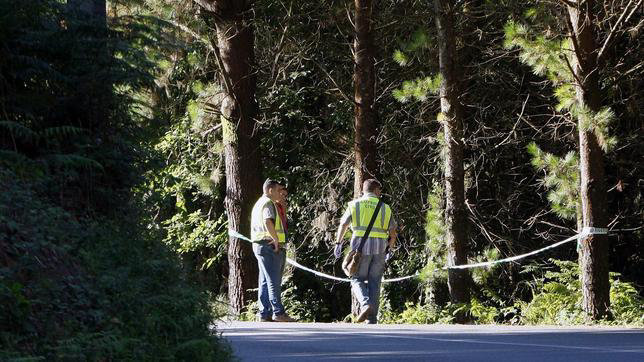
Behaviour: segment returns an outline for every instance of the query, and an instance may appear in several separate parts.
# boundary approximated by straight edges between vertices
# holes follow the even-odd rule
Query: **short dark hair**
[[[374,179],[368,179],[363,182],[362,189],[363,192],[374,192],[378,189],[382,190],[382,185],[378,180]]]
[[[287,178],[282,177],[282,178],[277,179],[278,184],[286,189],[288,188],[288,183],[286,179]]]
[[[267,178],[269,179],[266,179],[263,185],[263,192],[264,194],[268,194],[269,190],[281,184],[279,181],[273,179]]]

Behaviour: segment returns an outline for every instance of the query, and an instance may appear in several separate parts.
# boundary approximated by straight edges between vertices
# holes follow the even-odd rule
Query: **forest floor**
[[[236,356],[243,361],[321,360],[328,361],[352,360],[467,361],[585,361],[644,361],[644,329],[586,326],[563,327],[549,326],[458,325],[371,325],[361,324],[220,322],[216,327],[230,343]]]

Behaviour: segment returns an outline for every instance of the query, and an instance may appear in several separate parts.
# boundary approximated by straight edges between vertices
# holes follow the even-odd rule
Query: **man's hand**
[[[274,252],[277,253],[278,253],[280,249],[279,242],[278,240],[272,240],[270,244],[273,245]]]
[[[334,251],[334,255],[337,261],[342,255],[343,243],[336,243],[335,246]]]
[[[279,250],[279,238],[275,229],[274,223],[273,219],[268,218],[270,219],[265,219],[265,225],[268,231],[271,236],[272,241],[268,243],[273,246],[273,247],[276,254]]]

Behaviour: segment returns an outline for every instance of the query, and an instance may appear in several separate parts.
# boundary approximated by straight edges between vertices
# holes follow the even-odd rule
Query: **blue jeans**
[[[259,271],[258,291],[259,313],[261,318],[268,318],[274,315],[281,315],[285,313],[284,307],[281,301],[281,287],[282,277],[285,265],[286,255],[286,250],[280,246],[280,251],[276,254],[272,245],[253,243],[253,251],[258,261]]]
[[[351,284],[354,295],[360,303],[362,309],[370,304],[372,309],[366,321],[374,325],[377,321],[381,281],[385,266],[385,253],[372,255],[362,255],[357,273],[351,279]]]

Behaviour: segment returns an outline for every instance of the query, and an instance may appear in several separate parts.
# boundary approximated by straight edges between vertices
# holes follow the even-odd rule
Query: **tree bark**
[[[259,136],[255,133],[256,119],[258,109],[255,97],[256,87],[254,44],[254,32],[252,14],[252,1],[217,0],[219,1],[198,1],[206,10],[213,12],[217,35],[217,55],[221,70],[221,82],[225,90],[224,98],[221,105],[221,119],[223,136],[226,178],[226,194],[225,203],[229,228],[245,235],[250,235],[250,221],[253,204],[261,194],[261,160],[259,152]],[[249,243],[230,236],[229,240],[228,257],[229,268],[228,293],[231,314],[239,315],[254,296],[248,289],[257,288],[258,276],[257,263]]]
[[[375,83],[373,25],[372,15],[373,11],[373,0],[355,0],[355,17],[354,21],[355,27],[354,50],[354,99],[355,103],[354,134],[354,153],[355,157],[354,170],[354,198],[361,195],[362,184],[365,179],[377,177],[378,173],[376,139],[377,135],[375,103]]]
[[[67,10],[71,21],[84,28],[82,31],[87,34],[89,29],[87,45],[83,55],[88,64],[93,67],[94,74],[88,72],[89,78],[79,86],[83,101],[74,100],[73,106],[78,107],[81,119],[79,124],[83,124],[87,127],[95,127],[109,124],[108,120],[113,99],[112,94],[112,83],[105,77],[106,69],[110,67],[112,56],[109,52],[108,45],[107,0],[67,0]],[[75,27],[70,31],[79,31]]]
[[[574,34],[575,52],[573,65],[576,81],[576,94],[578,106],[586,109],[593,113],[600,112],[601,102],[599,82],[599,69],[597,59],[598,46],[596,40],[595,16],[593,11],[594,1],[588,0],[578,7],[568,6],[568,11]],[[607,227],[606,192],[603,153],[595,134],[584,127],[581,115],[578,123],[581,182],[580,194],[584,227]],[[591,318],[596,320],[608,316],[610,303],[609,294],[610,290],[608,264],[608,241],[606,235],[588,235],[582,240],[579,255],[580,275],[583,298],[583,309]]]
[[[92,19],[96,20],[97,22],[106,23],[107,15],[107,7],[106,0],[67,0],[67,6],[73,11],[78,11],[92,17]]]
[[[459,98],[460,90],[457,68],[456,37],[454,31],[454,6],[449,0],[434,0],[435,17],[439,46],[439,66],[442,79],[440,88],[441,118],[445,137],[446,157],[444,161],[445,189],[445,221],[448,265],[458,265],[467,263],[467,221],[464,200],[463,135],[463,113]],[[451,301],[455,303],[469,303],[469,273],[465,270],[457,270],[449,269],[448,274],[448,284]]]
[[[355,11],[354,24],[355,28],[354,43],[354,100],[355,104],[354,131],[354,198],[360,197],[362,193],[362,184],[365,179],[372,178],[377,178],[378,172],[376,139],[377,135],[376,120],[376,114],[374,106],[375,100],[375,82],[373,21],[372,17],[373,11],[373,0],[354,0]],[[352,295],[352,314],[357,315],[360,310],[360,302]]]

